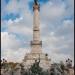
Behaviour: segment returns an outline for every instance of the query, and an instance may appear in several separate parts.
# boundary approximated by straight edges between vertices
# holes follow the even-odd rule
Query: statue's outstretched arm
[[[38,2],[37,4],[38,0],[34,0],[34,2],[37,6]]]

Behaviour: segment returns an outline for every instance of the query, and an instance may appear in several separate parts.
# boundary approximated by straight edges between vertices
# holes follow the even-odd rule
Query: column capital
[[[38,10],[40,10],[40,5],[39,4],[35,5],[34,3],[33,7],[33,11],[37,9]]]

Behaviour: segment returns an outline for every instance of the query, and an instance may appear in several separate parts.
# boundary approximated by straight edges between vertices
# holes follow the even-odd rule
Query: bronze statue
[[[40,59],[38,62],[36,59],[34,65],[37,67],[39,67]]]
[[[37,6],[38,2],[37,4],[38,0],[34,0],[34,2]]]
[[[40,54],[39,56],[39,60],[37,61],[36,59],[34,65],[37,67],[39,67],[40,59]]]
[[[39,66],[40,62],[40,58],[39,56],[39,61],[35,60],[35,62],[31,67],[30,69],[33,74],[35,75],[36,74],[40,74],[42,72],[42,68]]]

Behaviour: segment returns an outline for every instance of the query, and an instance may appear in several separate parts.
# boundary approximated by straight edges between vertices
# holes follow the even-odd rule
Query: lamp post
[[[66,61],[66,65],[68,68],[72,68],[72,60],[68,58]]]

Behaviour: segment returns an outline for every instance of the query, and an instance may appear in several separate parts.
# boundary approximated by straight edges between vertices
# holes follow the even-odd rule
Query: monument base
[[[47,70],[45,69],[50,69],[51,62],[50,64],[50,61],[52,60],[49,59],[47,54],[39,53],[27,53],[25,57],[24,58],[23,62],[21,63],[23,64],[25,69],[27,69],[31,67],[31,64],[32,66],[34,62],[35,64],[35,60],[39,60],[39,58],[40,58],[40,62],[39,66],[44,69]],[[40,56],[40,57],[39,57],[39,56]]]

